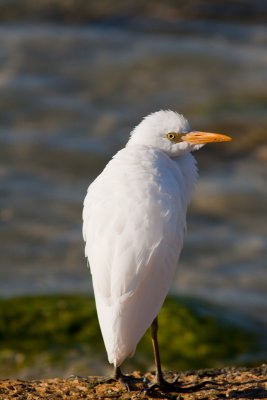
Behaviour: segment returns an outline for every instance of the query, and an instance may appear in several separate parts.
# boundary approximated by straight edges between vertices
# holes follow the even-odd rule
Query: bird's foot
[[[167,381],[162,377],[157,377],[155,383],[153,383],[147,387],[144,391],[148,394],[153,394],[153,392],[158,391],[173,393],[193,393],[201,390],[205,388],[207,384],[212,384],[212,382],[208,381],[203,382],[198,384],[185,387],[178,384],[176,378],[173,382],[169,382]]]
[[[141,378],[139,378],[129,375],[124,375],[121,371],[119,367],[114,369],[116,370],[115,371],[114,378],[120,382],[126,389],[129,392],[133,390],[140,390],[140,385],[141,383],[142,387],[149,382],[145,377]]]
[[[149,381],[144,377],[145,378],[137,378],[129,375],[125,375],[121,374],[118,379],[118,380],[126,389],[129,393],[131,391],[142,390],[143,386],[148,384]],[[141,384],[141,388],[140,386]]]

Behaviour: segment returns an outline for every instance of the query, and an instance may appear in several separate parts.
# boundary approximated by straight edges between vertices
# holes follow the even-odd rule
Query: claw
[[[148,383],[149,382],[145,379],[147,378],[136,378],[131,376],[125,375],[123,375],[118,378],[118,379],[120,383],[124,385],[124,386],[128,392],[138,390],[140,390],[140,386],[138,389],[136,385],[141,384],[143,385]]]
[[[136,386],[136,385],[141,383],[143,385],[148,383],[148,381],[145,377],[141,378],[136,378],[132,376],[128,375],[124,375],[119,367],[116,367],[115,370],[114,376],[125,388],[129,393],[132,390],[139,390]]]
[[[174,383],[171,383],[167,381],[162,378],[159,382],[154,383],[145,389],[144,388],[144,392],[148,394],[152,394],[155,390],[162,390],[163,392],[184,393],[192,393],[196,392],[205,388],[207,384],[211,384],[213,382],[207,381],[192,386],[184,387],[179,386]]]

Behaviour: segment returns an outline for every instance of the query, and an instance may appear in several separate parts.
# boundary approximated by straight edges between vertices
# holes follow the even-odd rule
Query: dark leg
[[[122,372],[121,371],[120,367],[114,367],[114,379],[119,380],[119,378],[123,376]]]
[[[151,326],[152,342],[154,354],[156,370],[156,382],[159,386],[160,385],[164,382],[165,382],[163,376],[161,366],[160,356],[159,349],[157,333],[158,333],[158,320],[156,316]]]
[[[177,386],[176,381],[172,383],[167,382],[164,378],[162,373],[160,357],[158,341],[157,332],[158,334],[158,320],[156,316],[151,326],[152,342],[154,352],[156,371],[156,382],[149,387],[145,392],[153,392],[153,390],[158,389],[169,392],[184,393],[188,393],[195,392],[204,388],[206,385],[212,382],[204,382],[200,384],[189,387],[183,387]]]

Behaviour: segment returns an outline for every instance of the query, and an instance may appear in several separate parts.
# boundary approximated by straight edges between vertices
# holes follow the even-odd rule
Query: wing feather
[[[111,160],[102,173],[90,186],[84,203],[83,220],[83,232],[86,243],[85,253],[88,258],[92,274],[99,320],[110,362],[118,365],[135,350],[136,345],[157,314],[171,285],[182,246],[186,222],[185,217],[188,200],[183,194],[185,187],[185,178],[178,164],[163,153],[151,148],[137,148],[132,146],[122,150]]]

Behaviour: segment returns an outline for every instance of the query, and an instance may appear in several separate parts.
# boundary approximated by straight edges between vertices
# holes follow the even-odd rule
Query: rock
[[[5,400],[12,399],[25,399],[29,400],[46,399],[114,399],[150,399],[154,398],[163,399],[181,399],[179,400],[204,399],[263,399],[267,399],[267,365],[264,364],[256,368],[245,368],[231,367],[220,369],[211,369],[207,370],[191,371],[180,373],[169,372],[164,376],[170,381],[176,380],[177,386],[182,388],[180,394],[178,390],[166,392],[157,388],[148,392],[144,392],[142,385],[136,388],[136,390],[129,392],[124,388],[120,382],[114,380],[91,376],[86,378],[76,377],[65,379],[56,378],[50,379],[25,381],[8,379],[4,380],[0,380],[0,398]],[[154,379],[153,373],[144,374],[150,380]],[[134,372],[135,377],[141,376],[139,372]],[[184,388],[192,388],[186,394]]]

